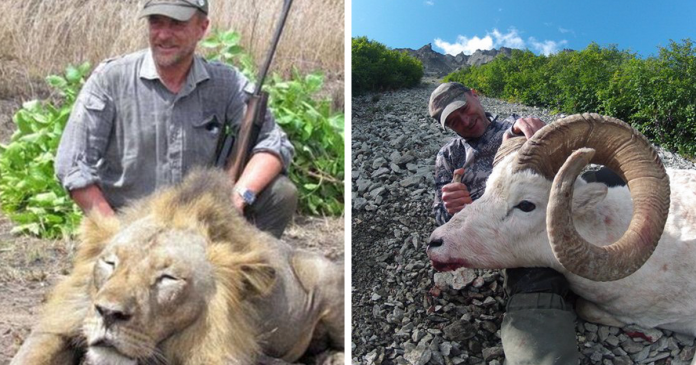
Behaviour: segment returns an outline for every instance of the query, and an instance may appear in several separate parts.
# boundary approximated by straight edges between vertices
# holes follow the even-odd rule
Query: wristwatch
[[[243,200],[245,204],[245,205],[249,206],[253,204],[256,199],[256,194],[252,191],[244,187],[235,186],[234,190],[237,194],[238,193]]]

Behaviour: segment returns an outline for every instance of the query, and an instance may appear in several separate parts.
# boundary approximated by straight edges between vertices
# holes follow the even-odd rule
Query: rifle
[[[266,76],[291,6],[293,0],[284,0],[283,9],[277,24],[271,47],[267,55],[264,63],[260,71],[257,83],[253,94],[249,96],[246,113],[242,121],[237,137],[237,143],[235,143],[235,137],[231,125],[231,121],[226,121],[226,125],[222,132],[224,138],[222,143],[218,150],[215,166],[219,168],[228,169],[235,182],[238,180],[244,168],[247,163],[251,152],[257,140],[259,132],[264,121],[267,105],[268,93],[261,90]]]

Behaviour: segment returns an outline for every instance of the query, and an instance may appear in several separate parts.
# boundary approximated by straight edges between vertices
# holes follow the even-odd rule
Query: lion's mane
[[[79,352],[84,345],[82,330],[83,322],[97,292],[93,280],[93,268],[100,254],[112,237],[123,228],[143,219],[151,219],[162,231],[176,229],[196,232],[207,239],[206,256],[214,268],[215,292],[193,324],[174,334],[159,344],[161,354],[169,363],[182,364],[251,363],[260,350],[254,330],[254,310],[245,299],[251,295],[263,295],[271,289],[274,281],[274,269],[268,264],[263,243],[266,235],[254,229],[233,208],[229,195],[232,190],[228,178],[223,174],[206,170],[193,172],[181,186],[164,190],[132,206],[114,219],[94,215],[85,219],[81,227],[80,245],[75,258],[73,273],[54,290],[44,310],[43,317],[37,329],[38,333],[61,334],[60,338],[67,343],[55,345],[69,346]]]

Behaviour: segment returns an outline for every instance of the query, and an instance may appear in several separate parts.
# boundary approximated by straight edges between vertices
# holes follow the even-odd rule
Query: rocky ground
[[[436,80],[428,80],[415,89],[355,96],[352,101],[352,355],[352,363],[377,364],[479,364],[498,365],[503,363],[504,355],[500,339],[500,327],[506,301],[502,289],[502,277],[498,271],[461,269],[455,273],[435,274],[425,253],[428,238],[435,225],[430,213],[433,194],[433,166],[435,153],[453,136],[428,119],[426,104],[430,94],[437,84]],[[688,364],[694,355],[694,338],[664,331],[608,327],[578,320],[576,330],[582,364],[622,365],[627,364]],[[482,97],[482,103],[487,110],[505,117],[512,113],[537,116],[548,123],[560,117],[547,111]],[[666,166],[695,169],[694,164],[668,152],[659,151]]]

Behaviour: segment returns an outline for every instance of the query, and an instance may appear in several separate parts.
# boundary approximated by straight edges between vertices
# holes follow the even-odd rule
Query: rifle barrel
[[[272,44],[260,72],[259,77],[257,81],[255,90],[254,95],[258,95],[260,94],[263,83],[266,76],[275,52],[280,37],[292,3],[292,0],[284,0],[283,10],[277,24],[274,35]]]

